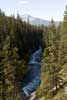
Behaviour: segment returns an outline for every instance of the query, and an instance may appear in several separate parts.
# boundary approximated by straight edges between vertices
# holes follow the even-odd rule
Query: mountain
[[[36,25],[44,25],[48,26],[50,22],[50,21],[40,18],[37,18],[32,16],[28,14],[25,14],[21,16],[22,20],[28,22],[28,20],[31,24]],[[56,25],[57,25],[61,22],[58,21],[56,21]]]

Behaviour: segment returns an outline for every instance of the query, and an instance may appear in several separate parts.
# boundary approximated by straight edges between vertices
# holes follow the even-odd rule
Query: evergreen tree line
[[[18,14],[16,19],[14,16],[9,16],[11,17],[6,16],[5,13],[0,10],[0,100],[22,100],[20,93],[20,89],[18,83],[19,85],[19,80],[22,80],[23,82],[23,77],[27,74],[28,70],[29,70],[27,66],[27,63],[31,54],[36,50],[42,45],[42,35],[43,29],[41,27],[37,26],[30,25],[28,21],[28,23],[23,22],[19,15]]]
[[[27,63],[31,54],[41,46],[43,48],[42,61],[42,68],[41,79],[42,81],[40,87],[39,86],[36,92],[37,97],[36,100],[40,100],[38,99],[42,97],[46,98],[43,100],[67,100],[67,6],[66,9],[64,13],[64,20],[61,22],[60,22],[59,26],[56,26],[55,21],[54,23],[53,18],[48,26],[34,26],[29,23],[29,20],[28,23],[23,22],[19,15],[18,14],[16,19],[14,16],[7,17],[0,9],[0,100],[22,100],[21,96],[19,91],[20,91],[17,80],[20,79],[20,80],[23,79],[24,75],[26,75],[28,71]]]
[[[58,25],[60,26],[56,26],[55,22],[54,22],[52,18],[50,25],[49,23],[49,25],[46,29],[46,31],[44,31],[43,36],[44,38],[43,39],[46,45],[46,49],[45,47],[42,55],[42,69],[41,78],[42,82],[40,86],[37,91],[37,99],[35,100],[39,100],[39,98],[44,97],[44,100],[67,100],[67,7],[66,5],[66,9],[64,13],[64,20]]]

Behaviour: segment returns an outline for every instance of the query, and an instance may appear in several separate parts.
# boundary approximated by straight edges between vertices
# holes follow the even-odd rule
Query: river
[[[37,50],[32,54],[28,63],[28,66],[30,70],[25,80],[26,80],[26,84],[22,89],[26,95],[27,96],[28,96],[37,89],[37,88],[41,83],[40,74],[41,76],[41,62],[40,64],[41,60],[42,48],[40,48]]]

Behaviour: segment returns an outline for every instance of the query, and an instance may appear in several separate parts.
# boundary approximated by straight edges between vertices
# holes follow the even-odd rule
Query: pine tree
[[[15,75],[16,71],[15,73],[16,69],[15,71],[17,64],[18,61],[17,60],[18,55],[17,57],[17,48],[12,46],[11,43],[11,38],[10,40],[11,36],[7,36],[5,40],[3,42],[3,47],[1,53],[1,57],[2,57],[1,61],[0,66],[2,66],[2,70],[1,68],[2,72],[2,76],[1,80],[2,86],[2,91],[1,96],[2,100],[20,100],[20,94],[19,96],[17,85],[16,87]]]
[[[46,100],[52,99],[57,92],[58,88],[60,84],[61,79],[60,78],[58,74],[58,73],[60,70],[61,69],[60,64],[58,60],[59,58],[59,54],[58,56],[59,52],[59,37],[57,36],[59,36],[57,32],[57,28],[53,20],[52,20],[48,28],[48,30],[45,36],[45,39],[47,34],[48,34],[47,40],[47,44],[45,49],[44,50],[42,64],[42,79],[43,77],[42,83],[40,89],[42,90],[38,90],[42,92],[40,93],[39,91],[39,94],[43,95],[44,97],[45,95]]]

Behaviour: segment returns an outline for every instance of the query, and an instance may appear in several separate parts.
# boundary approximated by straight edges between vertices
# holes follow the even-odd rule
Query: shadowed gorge
[[[28,63],[30,58],[33,53],[39,49],[39,45],[41,48],[42,44],[42,36],[43,30],[41,26],[34,26],[28,23],[22,21],[22,20],[18,14],[16,19],[14,16],[9,16],[11,17],[6,16],[5,13],[0,10],[0,89],[1,89],[0,93],[0,97],[2,100],[6,99],[4,100],[18,100],[22,98],[20,94],[20,89],[23,87],[20,87],[20,81],[24,82],[24,77],[26,76],[29,71],[29,67]]]
[[[48,26],[40,25],[34,25],[30,24],[29,20],[26,22],[21,18],[19,14],[17,14],[17,17],[10,15],[12,16],[6,16],[4,12],[0,9],[0,100],[67,100],[67,5],[66,8],[64,12],[64,17],[63,21],[59,23],[58,27],[53,19],[52,19],[49,24]]]
[[[25,95],[29,95],[28,96],[37,89],[38,85],[39,86],[41,82],[40,75],[41,77],[41,63],[39,62],[41,62],[42,48],[39,48],[38,50],[33,53],[31,57],[29,62],[28,63],[29,70],[30,70],[26,77],[26,79],[25,78],[24,77],[24,82],[25,80],[27,81],[25,83],[27,84],[23,87],[23,91],[28,94]]]

